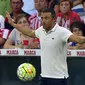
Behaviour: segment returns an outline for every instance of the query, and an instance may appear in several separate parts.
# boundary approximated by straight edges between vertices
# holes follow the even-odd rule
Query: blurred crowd
[[[8,20],[5,15],[7,10],[10,14],[10,15],[15,23],[18,24],[19,24],[25,28],[28,26],[32,27],[30,28],[35,30],[37,29],[42,25],[41,18],[41,13],[44,8],[50,8],[54,10],[56,14],[56,23],[58,23],[58,25],[62,26],[69,30],[74,34],[78,36],[85,36],[85,1],[83,0],[0,0],[0,49],[17,49],[15,48],[24,49],[40,49],[40,45],[39,40],[38,38],[32,38],[27,36],[23,34],[13,27],[8,23]],[[68,45],[68,49],[85,49],[85,44],[78,44],[74,42],[69,42]]]

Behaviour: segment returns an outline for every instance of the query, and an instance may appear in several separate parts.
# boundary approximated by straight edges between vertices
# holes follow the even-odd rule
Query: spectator
[[[30,23],[30,27],[33,27],[31,28],[36,29],[41,26],[41,16],[40,18],[41,12],[43,9],[48,7],[48,1],[46,0],[34,0],[35,8],[35,12],[29,19]]]
[[[24,12],[22,9],[24,2],[23,4],[23,0],[10,0],[11,7],[12,13],[11,11],[10,16],[13,17],[11,18],[15,20],[17,16],[21,14],[22,13],[27,14],[29,18],[30,15]],[[7,17],[5,20],[5,28],[9,29],[11,32],[13,29],[13,28],[8,22]]]
[[[75,21],[80,21],[80,16],[75,12],[71,11],[72,5],[72,1],[70,0],[59,0],[60,13],[57,14],[57,23],[61,26],[65,27],[65,28],[69,29],[71,23]]]
[[[2,49],[4,44],[6,41],[10,32],[8,29],[0,29],[0,49]]]
[[[60,12],[58,3],[57,2],[54,6],[54,9],[52,10],[54,10],[56,14]]]
[[[3,16],[1,14],[0,16],[0,29],[1,29],[5,28],[4,24],[5,20]]]
[[[48,7],[53,9],[57,15],[58,11],[59,13],[59,5],[58,4],[59,0],[50,0],[49,3]]]
[[[18,48],[26,48],[24,49],[30,48],[30,49],[34,48],[38,48],[38,44],[33,43],[37,41],[34,41],[34,38],[31,38],[25,35],[24,35],[16,29],[13,29],[8,38],[4,46],[4,48],[13,48],[11,49]],[[23,14],[19,15],[18,15],[16,19],[16,23],[20,24],[21,25],[23,26],[21,27],[28,27],[29,26],[27,18],[27,16]],[[26,45],[26,46],[25,47],[25,45]]]
[[[81,22],[77,21],[75,22],[73,22],[70,27],[72,33],[78,36],[84,36],[85,38],[85,24]],[[85,49],[85,44],[78,44],[74,42],[70,42],[69,45],[69,49]]]
[[[84,0],[73,0],[73,6],[72,10],[78,13],[83,12],[84,12],[84,8],[82,2]]]
[[[85,11],[85,1],[83,1],[84,13]]]
[[[9,13],[11,10],[10,6],[9,3],[10,5],[10,0],[0,0],[0,13],[4,18],[7,10]]]
[[[8,37],[9,33],[9,30],[4,28],[4,20],[5,20],[3,16],[1,14],[0,17],[0,49],[4,47],[3,46],[5,42]]]
[[[43,9],[48,7],[48,0],[34,0],[35,7],[36,9],[35,8],[35,12],[29,19],[30,23],[30,27],[35,30],[41,26],[41,12]],[[39,43],[39,42],[38,38],[35,38],[35,40],[37,43],[38,45]]]

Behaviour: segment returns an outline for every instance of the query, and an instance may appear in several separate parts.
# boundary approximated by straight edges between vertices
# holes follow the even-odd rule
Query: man
[[[24,2],[23,4],[23,0],[10,0],[11,7],[12,13],[11,11],[10,15],[14,21],[16,18],[16,17],[22,13],[28,15],[28,19],[30,15],[24,12],[22,9]],[[9,29],[11,32],[13,29],[13,28],[8,22],[7,17],[5,20],[5,28]]]
[[[74,35],[68,30],[63,27],[60,27],[56,22],[55,16],[55,12],[53,10],[49,9],[44,9],[41,13],[42,26],[37,29],[38,30],[34,30],[27,28],[29,29],[23,29],[25,28],[20,26],[20,25],[13,23],[11,18],[8,12],[7,14],[6,14],[8,18],[10,24],[12,25],[22,32],[26,35],[33,37],[38,37],[40,41],[41,49],[41,80],[40,85],[67,85],[67,79],[69,75],[68,74],[67,63],[66,59],[67,61],[67,42],[69,41],[73,41],[81,44],[84,43],[85,43],[85,37],[81,37]]]
[[[34,8],[36,8],[27,12],[28,13],[32,15],[36,13],[41,11],[42,9],[47,7],[48,3],[47,4],[48,0],[34,0]]]
[[[4,47],[3,46],[8,37],[9,33],[10,33],[8,29],[5,29],[4,24],[4,20],[5,20],[3,16],[1,14],[0,16],[0,49]]]
[[[45,7],[46,9],[48,5],[48,1],[46,0],[34,0],[35,8],[35,9],[32,15],[29,19],[30,23],[30,27],[32,27],[32,29],[36,29],[41,26],[41,16],[40,18],[41,14],[41,12]]]

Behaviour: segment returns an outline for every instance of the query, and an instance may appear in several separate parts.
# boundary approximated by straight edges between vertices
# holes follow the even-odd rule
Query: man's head
[[[56,16],[54,10],[50,9],[51,8],[48,8],[44,9],[41,13],[41,19],[43,27],[46,31],[48,31],[52,29],[55,23],[56,17],[55,19]]]
[[[12,12],[14,12],[16,13],[20,12],[23,6],[23,1],[21,0],[10,0]]]
[[[69,10],[70,12],[73,5],[71,0],[59,0],[59,4],[60,10],[63,14],[69,13]]]
[[[35,4],[35,8],[39,11],[41,11],[45,8],[47,8],[48,4],[48,0],[34,0]]]

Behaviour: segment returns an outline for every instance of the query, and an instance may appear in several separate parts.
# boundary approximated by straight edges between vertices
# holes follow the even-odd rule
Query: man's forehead
[[[51,13],[49,12],[43,12],[42,11],[41,16],[51,16]]]
[[[51,13],[49,12],[41,12],[41,15],[51,15]]]

